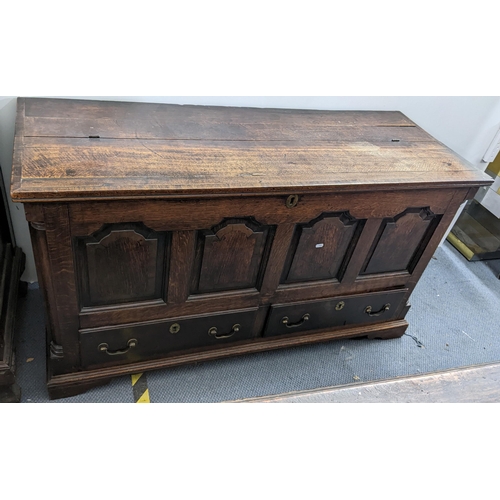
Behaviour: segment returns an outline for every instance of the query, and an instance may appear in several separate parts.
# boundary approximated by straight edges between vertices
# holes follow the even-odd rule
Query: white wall
[[[4,180],[5,188],[7,195],[11,218],[15,235],[16,244],[26,253],[26,269],[21,279],[31,282],[37,280],[32,249],[28,226],[24,214],[23,204],[13,203],[10,198],[10,179],[12,163],[12,154],[15,128],[16,108],[16,100],[12,98],[4,98],[0,96],[0,163]]]
[[[483,171],[486,166],[481,159],[500,125],[500,97],[180,97],[94,96],[87,99],[112,100],[185,104],[315,109],[338,110],[399,110],[437,139],[452,149]],[[0,160],[7,190],[10,183],[11,161],[15,119],[15,97],[0,97]],[[9,203],[17,242],[27,254],[27,266],[23,279],[35,282],[36,277],[27,224],[18,204]],[[86,98],[79,96],[70,96],[74,98]]]

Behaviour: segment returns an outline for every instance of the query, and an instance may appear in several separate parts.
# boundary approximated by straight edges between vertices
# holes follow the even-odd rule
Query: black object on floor
[[[486,262],[488,266],[493,272],[497,278],[498,279],[500,279],[500,259],[493,259],[495,260],[490,260],[486,261]]]
[[[9,212],[2,173],[0,168],[0,403],[19,402],[21,396],[19,387],[16,381],[16,363],[14,349],[14,327],[19,293],[25,293],[25,283],[20,284],[20,278],[25,266],[25,255],[16,245]]]

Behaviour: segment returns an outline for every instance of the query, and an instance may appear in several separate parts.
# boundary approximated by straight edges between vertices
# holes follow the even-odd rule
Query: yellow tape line
[[[146,389],[146,390],[143,394],[136,402],[137,403],[150,403],[149,393],[149,389]]]
[[[149,389],[147,383],[147,378],[145,373],[140,373],[131,375],[131,379],[133,391],[134,403],[150,403]]]

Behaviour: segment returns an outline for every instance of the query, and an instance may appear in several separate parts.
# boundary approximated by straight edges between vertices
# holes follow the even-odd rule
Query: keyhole
[[[287,197],[286,204],[287,208],[291,208],[295,207],[298,203],[298,199],[299,199],[298,195],[291,195]]]

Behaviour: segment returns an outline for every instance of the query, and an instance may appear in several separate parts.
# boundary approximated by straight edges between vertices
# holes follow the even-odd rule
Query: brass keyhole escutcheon
[[[345,305],[345,302],[343,301],[341,301],[337,303],[335,307],[335,310],[339,311],[343,309]]]
[[[175,323],[171,325],[169,329],[170,333],[175,334],[179,332],[181,327],[180,326],[178,323]]]
[[[298,203],[299,197],[298,195],[290,195],[286,200],[286,206],[287,208],[291,208],[295,207]]]

